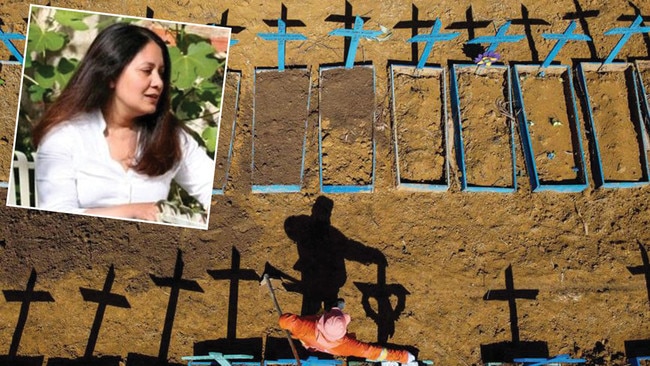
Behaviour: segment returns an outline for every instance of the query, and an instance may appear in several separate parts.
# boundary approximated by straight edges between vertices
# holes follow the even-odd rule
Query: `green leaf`
[[[172,62],[172,82],[178,89],[186,89],[192,87],[198,78],[207,78],[213,75],[219,67],[219,61],[213,58],[214,50],[210,44],[206,42],[200,42],[189,45],[187,54],[182,54],[178,47],[170,47],[169,51]]]
[[[188,98],[184,98],[186,99],[182,100],[179,106],[177,116],[181,120],[198,118],[202,112],[202,108],[200,103],[196,101],[191,100]]]
[[[201,136],[204,140],[207,151],[212,154],[215,150],[216,143],[217,139],[217,127],[209,126],[204,129]]]
[[[33,84],[29,86],[28,91],[30,95],[30,100],[33,102],[42,102],[43,100],[44,93],[46,92],[46,89],[41,87],[41,86],[34,84]]]
[[[204,101],[208,101],[217,106],[219,106],[219,102],[221,91],[221,85],[211,82],[210,80],[204,79],[197,87],[200,99]]]
[[[72,76],[79,62],[78,60],[74,59],[61,58],[56,69],[55,80],[59,85],[62,90],[65,87]]]
[[[28,69],[32,67],[32,61],[31,54],[28,52],[27,52],[24,58],[24,65],[25,69]]]
[[[66,40],[65,34],[53,31],[43,31],[39,26],[34,23],[30,24],[28,46],[29,51],[42,52],[46,50],[57,51],[63,48]]]
[[[55,81],[56,77],[55,73],[55,69],[52,65],[48,65],[37,63],[35,69],[34,78],[39,85],[44,88],[50,88],[54,86]]]
[[[83,21],[84,18],[89,16],[91,14],[78,13],[80,12],[63,10],[59,9],[54,13],[54,19],[64,26],[67,26],[75,30],[86,30],[90,28],[86,25]]]

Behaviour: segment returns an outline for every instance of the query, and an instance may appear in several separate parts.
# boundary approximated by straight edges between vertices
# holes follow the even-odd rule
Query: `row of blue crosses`
[[[382,33],[381,31],[363,30],[364,20],[356,15],[353,29],[338,29],[331,31],[328,35],[350,37],[350,46],[346,57],[345,68],[353,68],[358,45],[361,38],[374,39]],[[456,32],[441,33],[442,23],[437,17],[429,34],[418,35],[406,40],[410,42],[426,42],[425,46],[420,59],[416,68],[423,68],[436,42],[453,40],[461,34]],[[543,38],[557,41],[555,45],[542,64],[541,68],[547,68],[568,41],[592,41],[588,35],[574,33],[577,24],[572,20],[565,32],[557,34],[549,33],[542,34]],[[278,19],[278,33],[257,33],[262,39],[278,42],[278,70],[285,70],[285,50],[287,41],[307,40],[307,36],[297,33],[286,33],[286,24],[282,19]],[[621,38],[604,61],[605,64],[611,63],[632,35],[640,33],[650,33],[650,27],[640,25],[643,21],[642,15],[638,15],[630,26],[626,28],[615,28],[605,31],[604,35],[613,35],[622,34]],[[524,35],[506,35],[512,22],[508,21],[500,27],[494,36],[481,36],[468,41],[467,44],[490,44],[485,51],[494,52],[501,43],[512,43],[517,42],[524,38]],[[4,33],[0,28],[0,39],[16,59],[16,61],[0,61],[6,64],[22,64],[23,57],[11,40],[24,40],[26,36],[16,33]],[[237,44],[237,40],[232,40],[231,45]]]
[[[383,32],[363,29],[364,20],[356,15],[353,29],[338,29],[331,31],[328,35],[350,37],[350,45],[346,57],[345,68],[353,68],[358,45],[361,38],[374,39]],[[409,38],[407,42],[426,42],[425,46],[416,68],[423,68],[436,42],[449,41],[459,36],[458,32],[441,33],[442,23],[437,17],[430,33],[419,35]],[[592,41],[588,35],[574,33],[577,26],[576,21],[571,21],[565,32],[557,34],[551,33],[542,34],[543,38],[557,41],[553,48],[542,64],[541,68],[547,68],[568,41]],[[287,41],[307,40],[304,35],[297,33],[287,33],[285,21],[278,19],[278,33],[257,33],[262,39],[278,42],[278,70],[284,70],[285,64],[285,50]],[[614,28],[605,32],[604,35],[613,35],[622,34],[621,38],[603,63],[611,63],[632,35],[640,33],[650,33],[650,27],[640,26],[644,19],[639,14],[628,28]],[[481,36],[468,41],[467,44],[490,44],[485,51],[494,52],[501,43],[512,43],[517,42],[524,38],[524,35],[506,35],[512,22],[508,21],[499,28],[494,36]]]

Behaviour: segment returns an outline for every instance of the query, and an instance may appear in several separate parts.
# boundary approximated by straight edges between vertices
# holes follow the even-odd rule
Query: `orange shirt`
[[[323,337],[318,332],[316,328],[316,324],[320,316],[316,315],[301,316],[285,313],[280,317],[279,322],[280,327],[290,331],[293,337],[301,341],[304,346],[308,349],[316,350],[338,356],[352,356],[364,358],[375,361],[394,361],[402,363],[407,363],[408,359],[408,352],[405,350],[397,350],[385,348],[378,345],[362,342],[347,334],[334,345],[329,347],[319,342],[319,337]]]

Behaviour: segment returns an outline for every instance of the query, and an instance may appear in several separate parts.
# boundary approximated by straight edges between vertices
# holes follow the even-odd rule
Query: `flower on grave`
[[[498,53],[494,51],[488,51],[486,52],[478,55],[474,60],[475,63],[480,66],[484,65],[489,67],[490,66],[495,62],[499,61],[501,59],[501,55]]]

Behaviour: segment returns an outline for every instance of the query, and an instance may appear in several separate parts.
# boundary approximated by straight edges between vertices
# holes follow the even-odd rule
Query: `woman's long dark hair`
[[[141,153],[138,160],[133,168],[140,173],[155,176],[162,175],[180,161],[182,155],[180,146],[179,135],[181,127],[179,123],[170,112],[170,88],[171,62],[166,44],[153,32],[146,28],[124,23],[116,23],[102,30],[92,43],[78,68],[61,94],[47,110],[32,132],[34,146],[38,146],[44,137],[53,127],[70,119],[82,112],[90,112],[106,106],[114,91],[109,86],[112,82],[116,81],[124,69],[149,42],[154,42],[161,48],[164,64],[163,78],[164,85],[159,98],[156,110],[153,114],[141,116],[136,119],[136,126],[140,129],[139,142]]]

